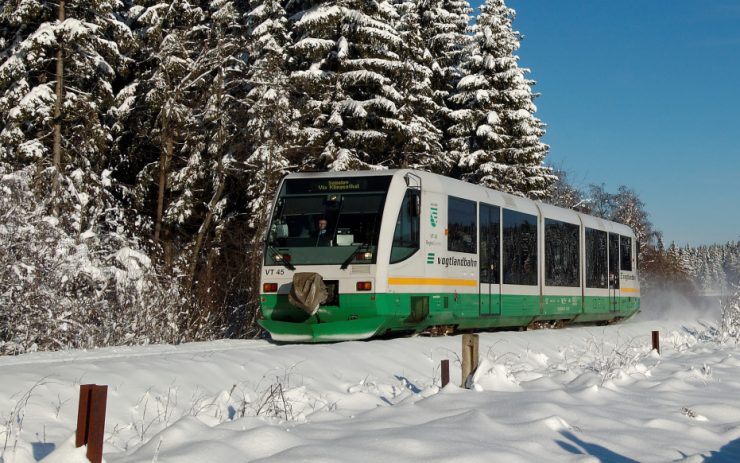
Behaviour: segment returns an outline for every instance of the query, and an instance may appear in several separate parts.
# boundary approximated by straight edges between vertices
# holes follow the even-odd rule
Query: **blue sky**
[[[623,184],[635,189],[647,206],[652,222],[664,235],[666,243],[699,245],[740,239],[740,0],[508,0],[507,4],[518,12],[514,25],[525,37],[518,53],[521,65],[532,70],[531,76],[536,82],[538,115],[549,127],[544,141],[552,146],[548,162],[567,171],[572,182],[580,186],[604,183],[611,192]],[[481,3],[473,0],[474,8]]]

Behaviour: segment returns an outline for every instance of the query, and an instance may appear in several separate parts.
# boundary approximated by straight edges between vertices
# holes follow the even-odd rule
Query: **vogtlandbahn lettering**
[[[477,267],[477,260],[470,258],[444,257],[437,257],[437,263],[445,266],[446,267],[452,266],[469,267]]]

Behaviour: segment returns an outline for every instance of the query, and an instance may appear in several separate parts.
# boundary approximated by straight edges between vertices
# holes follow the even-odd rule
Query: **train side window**
[[[480,203],[479,215],[480,229],[479,251],[480,255],[479,271],[480,283],[496,284],[500,284],[500,208],[496,206]]]
[[[420,217],[418,213],[417,205],[420,197],[420,191],[413,189],[408,189],[405,194],[398,216],[394,233],[390,259],[390,263],[395,263],[403,261],[412,255],[419,249],[420,243]]]
[[[585,233],[586,285],[589,288],[607,288],[608,283],[607,258],[607,232],[602,231],[589,228],[586,228]]]
[[[632,238],[623,236],[620,236],[620,240],[621,270],[628,271],[632,271]]]
[[[551,219],[545,219],[545,280],[547,286],[580,287],[579,234],[579,226],[574,224],[559,221]]]
[[[619,240],[619,235],[611,233],[609,233],[609,267],[610,288],[619,289],[619,269],[620,265],[619,256],[620,247]]]
[[[448,250],[458,252],[473,253],[477,253],[477,219],[476,202],[450,196],[448,196]]]
[[[503,217],[503,283],[519,285],[537,285],[537,216],[510,210],[504,208]]]

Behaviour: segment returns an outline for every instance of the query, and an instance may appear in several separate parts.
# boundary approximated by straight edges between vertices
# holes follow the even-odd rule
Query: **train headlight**
[[[373,256],[372,252],[359,252],[355,254],[355,260],[364,261],[362,260],[368,261],[372,260]]]
[[[278,287],[278,283],[264,283],[262,288],[264,293],[272,293],[277,292]]]
[[[371,291],[372,289],[372,282],[366,281],[368,282],[358,282],[356,283],[356,287],[357,291]]]
[[[291,263],[291,255],[289,254],[281,254],[277,253],[273,255],[273,260],[278,263],[283,262]]]

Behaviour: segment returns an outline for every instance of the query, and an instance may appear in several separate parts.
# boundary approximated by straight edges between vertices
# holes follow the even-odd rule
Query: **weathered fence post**
[[[449,382],[449,360],[446,359],[441,361],[441,387],[444,388]]]
[[[659,355],[660,353],[659,331],[652,331],[652,347],[654,351],[655,349]]]
[[[87,449],[86,456],[91,463],[101,463],[104,435],[106,407],[107,403],[107,385],[93,385],[89,384],[80,386],[80,397],[78,411],[78,418],[76,436],[76,448],[87,444]]]
[[[463,355],[462,362],[462,383],[460,387],[467,388],[467,381],[469,376],[474,373],[478,366],[479,348],[479,336],[476,334],[464,334],[462,341],[462,351]]]

